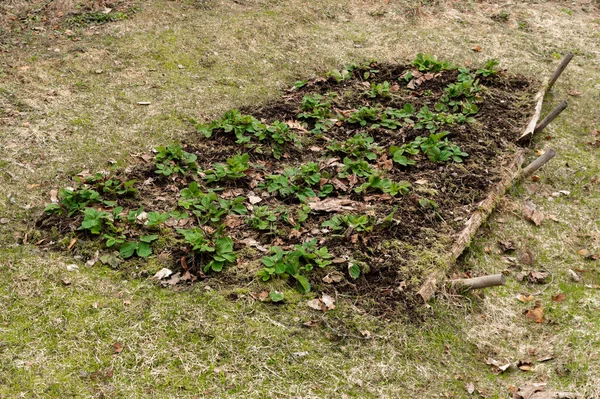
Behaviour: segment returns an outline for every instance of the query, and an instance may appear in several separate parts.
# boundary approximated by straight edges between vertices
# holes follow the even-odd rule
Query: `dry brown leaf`
[[[71,240],[67,248],[69,250],[71,250],[75,244],[78,240],[78,238],[76,237],[72,239]]]
[[[575,89],[571,89],[566,93],[571,96],[580,96],[584,93]]]
[[[312,211],[331,212],[336,212],[356,210],[358,205],[356,202],[349,199],[337,198],[328,198],[324,200],[321,200],[315,197],[308,199],[308,205]]]
[[[335,309],[335,299],[329,295],[327,294],[323,294],[321,299],[322,303],[326,306],[327,310],[331,310]]]
[[[511,367],[511,363],[509,362],[501,362],[496,360],[492,358],[488,358],[485,363],[492,366],[492,370],[495,374],[499,374],[507,370]]]
[[[562,293],[560,293],[552,297],[552,300],[555,302],[559,303],[563,302],[566,298],[566,294]]]
[[[528,310],[526,314],[526,318],[534,320],[537,323],[542,323],[543,321],[544,311],[542,307],[538,306],[538,304],[536,304],[536,306],[532,309]]]
[[[314,299],[307,301],[307,305],[311,308],[315,310],[324,311],[326,311],[326,308],[324,304],[318,299]]]
[[[531,362],[527,362],[519,361],[517,365],[518,368],[524,371],[531,371],[533,368],[533,366]]]
[[[113,352],[114,354],[118,354],[122,352],[124,348],[122,344],[119,342],[117,342],[113,344]]]
[[[530,201],[525,201],[524,205],[523,210],[524,217],[528,220],[532,222],[537,226],[541,225],[544,219],[544,214],[536,210],[536,206]]]
[[[473,47],[472,46],[472,50],[475,52],[481,52],[482,50],[481,46],[478,45]]]
[[[549,273],[548,272],[538,271],[530,271],[528,275],[527,276],[528,281],[532,283],[541,284],[547,283],[546,282],[546,280],[549,275]]]
[[[505,240],[507,241],[500,241],[498,242],[503,252],[506,252],[511,251],[516,249],[516,246],[514,242],[510,240]]]
[[[520,294],[515,298],[524,303],[529,302],[535,299],[536,298],[532,295],[527,295]]]
[[[580,249],[578,252],[579,255],[585,258],[587,258],[591,257],[591,254],[589,250],[585,249]]]

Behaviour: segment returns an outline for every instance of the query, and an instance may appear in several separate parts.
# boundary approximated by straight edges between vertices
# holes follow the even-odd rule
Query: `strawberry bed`
[[[180,287],[205,279],[231,287],[286,282],[303,293],[333,287],[382,312],[398,303],[410,304],[426,270],[437,265],[489,189],[502,178],[502,167],[516,149],[514,143],[533,112],[535,85],[530,79],[506,73],[493,60],[478,69],[455,67],[420,53],[412,63],[401,65],[371,63],[347,66],[322,78],[298,82],[279,99],[261,106],[231,111],[209,123],[193,122],[195,129],[184,142],[156,148],[154,153],[135,156],[129,168],[79,174],[69,188],[62,188],[37,223],[46,238],[40,247],[65,250],[90,264],[103,263],[144,277],[166,268],[157,278],[164,284]],[[278,290],[271,292],[273,301],[283,300]]]

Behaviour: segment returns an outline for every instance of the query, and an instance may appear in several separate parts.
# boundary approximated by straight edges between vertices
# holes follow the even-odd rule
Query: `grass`
[[[75,28],[77,41],[49,30],[10,31],[10,37],[30,44],[21,49],[3,41],[7,62],[2,67],[1,93],[0,134],[0,214],[11,222],[0,226],[0,397],[280,397],[467,397],[466,385],[472,382],[485,398],[507,398],[509,386],[546,380],[553,389],[578,391],[591,398],[600,396],[599,290],[582,286],[600,283],[598,262],[586,261],[576,253],[581,248],[600,250],[598,215],[600,211],[599,185],[590,181],[600,175],[599,149],[585,144],[600,125],[595,104],[599,73],[598,19],[593,3],[568,6],[572,16],[563,12],[564,4],[549,2],[501,6],[494,3],[427,6],[411,2],[380,4],[330,1],[277,3],[266,1],[235,3],[212,1],[199,8],[192,2],[149,2],[133,17],[97,28]],[[570,106],[543,134],[536,147],[557,147],[560,155],[541,171],[538,192],[532,194],[531,182],[513,189],[459,265],[460,270],[486,274],[507,269],[506,255],[483,250],[508,237],[519,244],[515,256],[528,248],[537,258],[534,268],[550,269],[553,280],[540,296],[548,323],[535,324],[521,313],[532,306],[513,299],[520,292],[535,292],[544,288],[514,281],[514,271],[505,287],[462,299],[447,295],[419,311],[422,323],[380,319],[360,313],[349,299],[338,298],[339,308],[323,316],[311,310],[285,285],[280,286],[292,303],[278,306],[251,300],[252,286],[226,292],[215,279],[183,291],[164,289],[147,280],[110,269],[79,267],[79,272],[67,272],[66,266],[77,260],[39,251],[24,236],[33,224],[28,208],[41,209],[50,189],[62,186],[70,173],[107,167],[107,157],[127,166],[128,155],[189,135],[188,116],[206,120],[234,107],[266,101],[299,78],[313,76],[352,61],[374,58],[384,61],[411,60],[417,49],[457,63],[495,58],[511,70],[537,76],[550,73],[557,63],[554,55],[574,51],[578,54],[547,99],[545,113],[565,97]],[[553,360],[537,364],[532,372],[516,370],[495,376],[484,359],[535,360],[534,350],[555,355]],[[528,196],[546,213],[555,215],[559,223],[547,220],[538,228],[523,220],[519,209]],[[585,269],[583,284],[571,282],[567,269]],[[548,193],[569,189],[571,196],[548,201]],[[566,293],[566,301],[557,304],[550,298],[560,292]],[[584,92],[579,98],[566,96],[571,88]],[[505,12],[507,21],[497,22],[490,17]],[[316,328],[303,327],[305,321],[318,321]],[[116,342],[122,343],[123,351],[115,354]],[[151,101],[151,106],[139,107],[138,101]],[[476,45],[483,47],[481,54],[470,50]]]

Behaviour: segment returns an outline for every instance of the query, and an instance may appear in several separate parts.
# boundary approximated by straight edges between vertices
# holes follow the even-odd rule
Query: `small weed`
[[[226,159],[226,164],[222,164],[218,163],[214,165],[214,169],[204,171],[204,178],[208,184],[222,180],[235,180],[246,176],[244,172],[248,170],[250,165],[248,164],[249,156],[247,153],[242,155],[236,155]]]
[[[390,90],[390,83],[386,81],[382,83],[376,83],[372,82],[371,85],[370,90],[368,94],[370,98],[375,98],[379,97],[383,98],[387,98],[391,97]]]
[[[250,216],[246,219],[246,223],[256,230],[267,231],[272,231],[275,226],[275,222],[278,220],[279,216],[278,212],[270,210],[268,206],[255,206]]]
[[[188,171],[197,171],[197,166],[196,161],[197,155],[185,152],[180,144],[173,144],[166,147],[162,146],[157,147],[157,153],[155,157],[156,168],[155,173],[166,176],[169,176],[173,174],[184,174]]]
[[[287,277],[291,277],[296,280],[299,291],[305,293],[311,291],[311,286],[305,274],[313,270],[315,266],[322,268],[330,264],[332,256],[329,252],[327,247],[316,248],[317,238],[301,245],[295,245],[294,251],[286,251],[278,246],[271,247],[270,251],[271,255],[263,257],[261,261],[265,267],[259,271],[258,275],[263,281],[267,281],[274,276]]]
[[[416,67],[419,71],[424,72],[439,72],[445,70],[452,69],[450,63],[446,62],[437,61],[436,57],[429,54],[425,54],[419,53],[413,61],[412,65]]]
[[[500,63],[496,60],[494,59],[490,59],[486,61],[486,63],[483,68],[477,70],[475,73],[481,75],[485,77],[494,76],[498,73],[497,67]]]
[[[378,152],[383,149],[374,143],[374,138],[364,133],[360,133],[343,142],[335,141],[326,148],[335,153],[342,153],[353,157],[357,159],[366,159],[371,161],[377,158],[376,152]]]
[[[227,215],[230,211],[240,214],[246,214],[247,210],[244,205],[245,197],[237,197],[231,200],[220,198],[214,191],[210,190],[205,193],[201,192],[196,182],[191,182],[189,186],[180,192],[181,197],[178,205],[187,210],[191,210],[193,214],[197,217],[200,223],[219,223],[223,217]]]
[[[70,217],[90,204],[99,203],[109,206],[115,206],[115,202],[103,200],[98,192],[85,187],[81,187],[79,188],[63,188],[59,190],[58,195],[59,202],[57,204],[53,203],[48,204],[45,209],[45,212],[49,214],[62,214],[65,210]]]
[[[345,231],[349,229],[352,231],[361,232],[371,232],[373,228],[374,222],[374,218],[367,215],[360,215],[348,214],[346,215],[335,215],[330,219],[322,223],[322,227],[327,227],[334,231]]]
[[[367,193],[377,191],[389,194],[393,196],[400,194],[403,195],[407,193],[411,187],[410,183],[406,181],[394,182],[388,179],[382,178],[378,173],[374,173],[368,176],[368,181],[364,183],[360,186],[355,189],[355,192],[360,193]]]
[[[208,262],[204,265],[203,270],[205,273],[211,271],[220,273],[225,265],[235,262],[236,258],[236,254],[233,248],[233,240],[229,237],[221,237],[213,239],[208,238],[200,227],[192,229],[178,229],[177,231],[184,236],[185,241],[191,246],[192,251],[209,258]]]

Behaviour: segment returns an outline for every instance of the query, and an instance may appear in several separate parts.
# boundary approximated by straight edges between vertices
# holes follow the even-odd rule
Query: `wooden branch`
[[[524,154],[522,150],[519,150],[513,160],[508,166],[502,180],[495,186],[492,189],[484,201],[480,203],[478,208],[468,221],[465,227],[458,236],[445,259],[447,265],[453,264],[456,260],[470,243],[474,235],[481,225],[487,218],[499,200],[512,185],[515,178],[518,177],[520,168],[524,160]],[[422,299],[426,302],[432,297],[436,290],[439,282],[445,276],[445,271],[441,270],[436,270],[427,277],[418,292]]]
[[[553,149],[549,149],[542,155],[535,160],[525,168],[521,172],[518,178],[522,179],[526,178],[531,175],[545,164],[556,155],[556,151]]]
[[[573,58],[573,54],[572,53],[568,53],[562,60],[558,67],[552,76],[549,83],[548,84],[547,91],[551,89],[564,70]]]
[[[517,143],[522,143],[526,141],[532,137],[536,128],[542,110],[544,97],[547,90],[549,80],[545,79],[542,84],[541,88],[536,94],[534,98],[536,102],[535,110],[533,115],[528,124],[521,135],[517,140]]]
[[[469,290],[472,289],[478,289],[496,286],[500,286],[505,284],[506,280],[505,276],[502,274],[496,274],[492,275],[484,276],[474,278],[466,279],[449,280],[452,287],[456,288]]]
[[[568,105],[566,101],[564,99],[560,104],[543,119],[536,127],[533,133],[534,134],[536,134],[540,132],[557,117],[560,113],[566,109]]]

